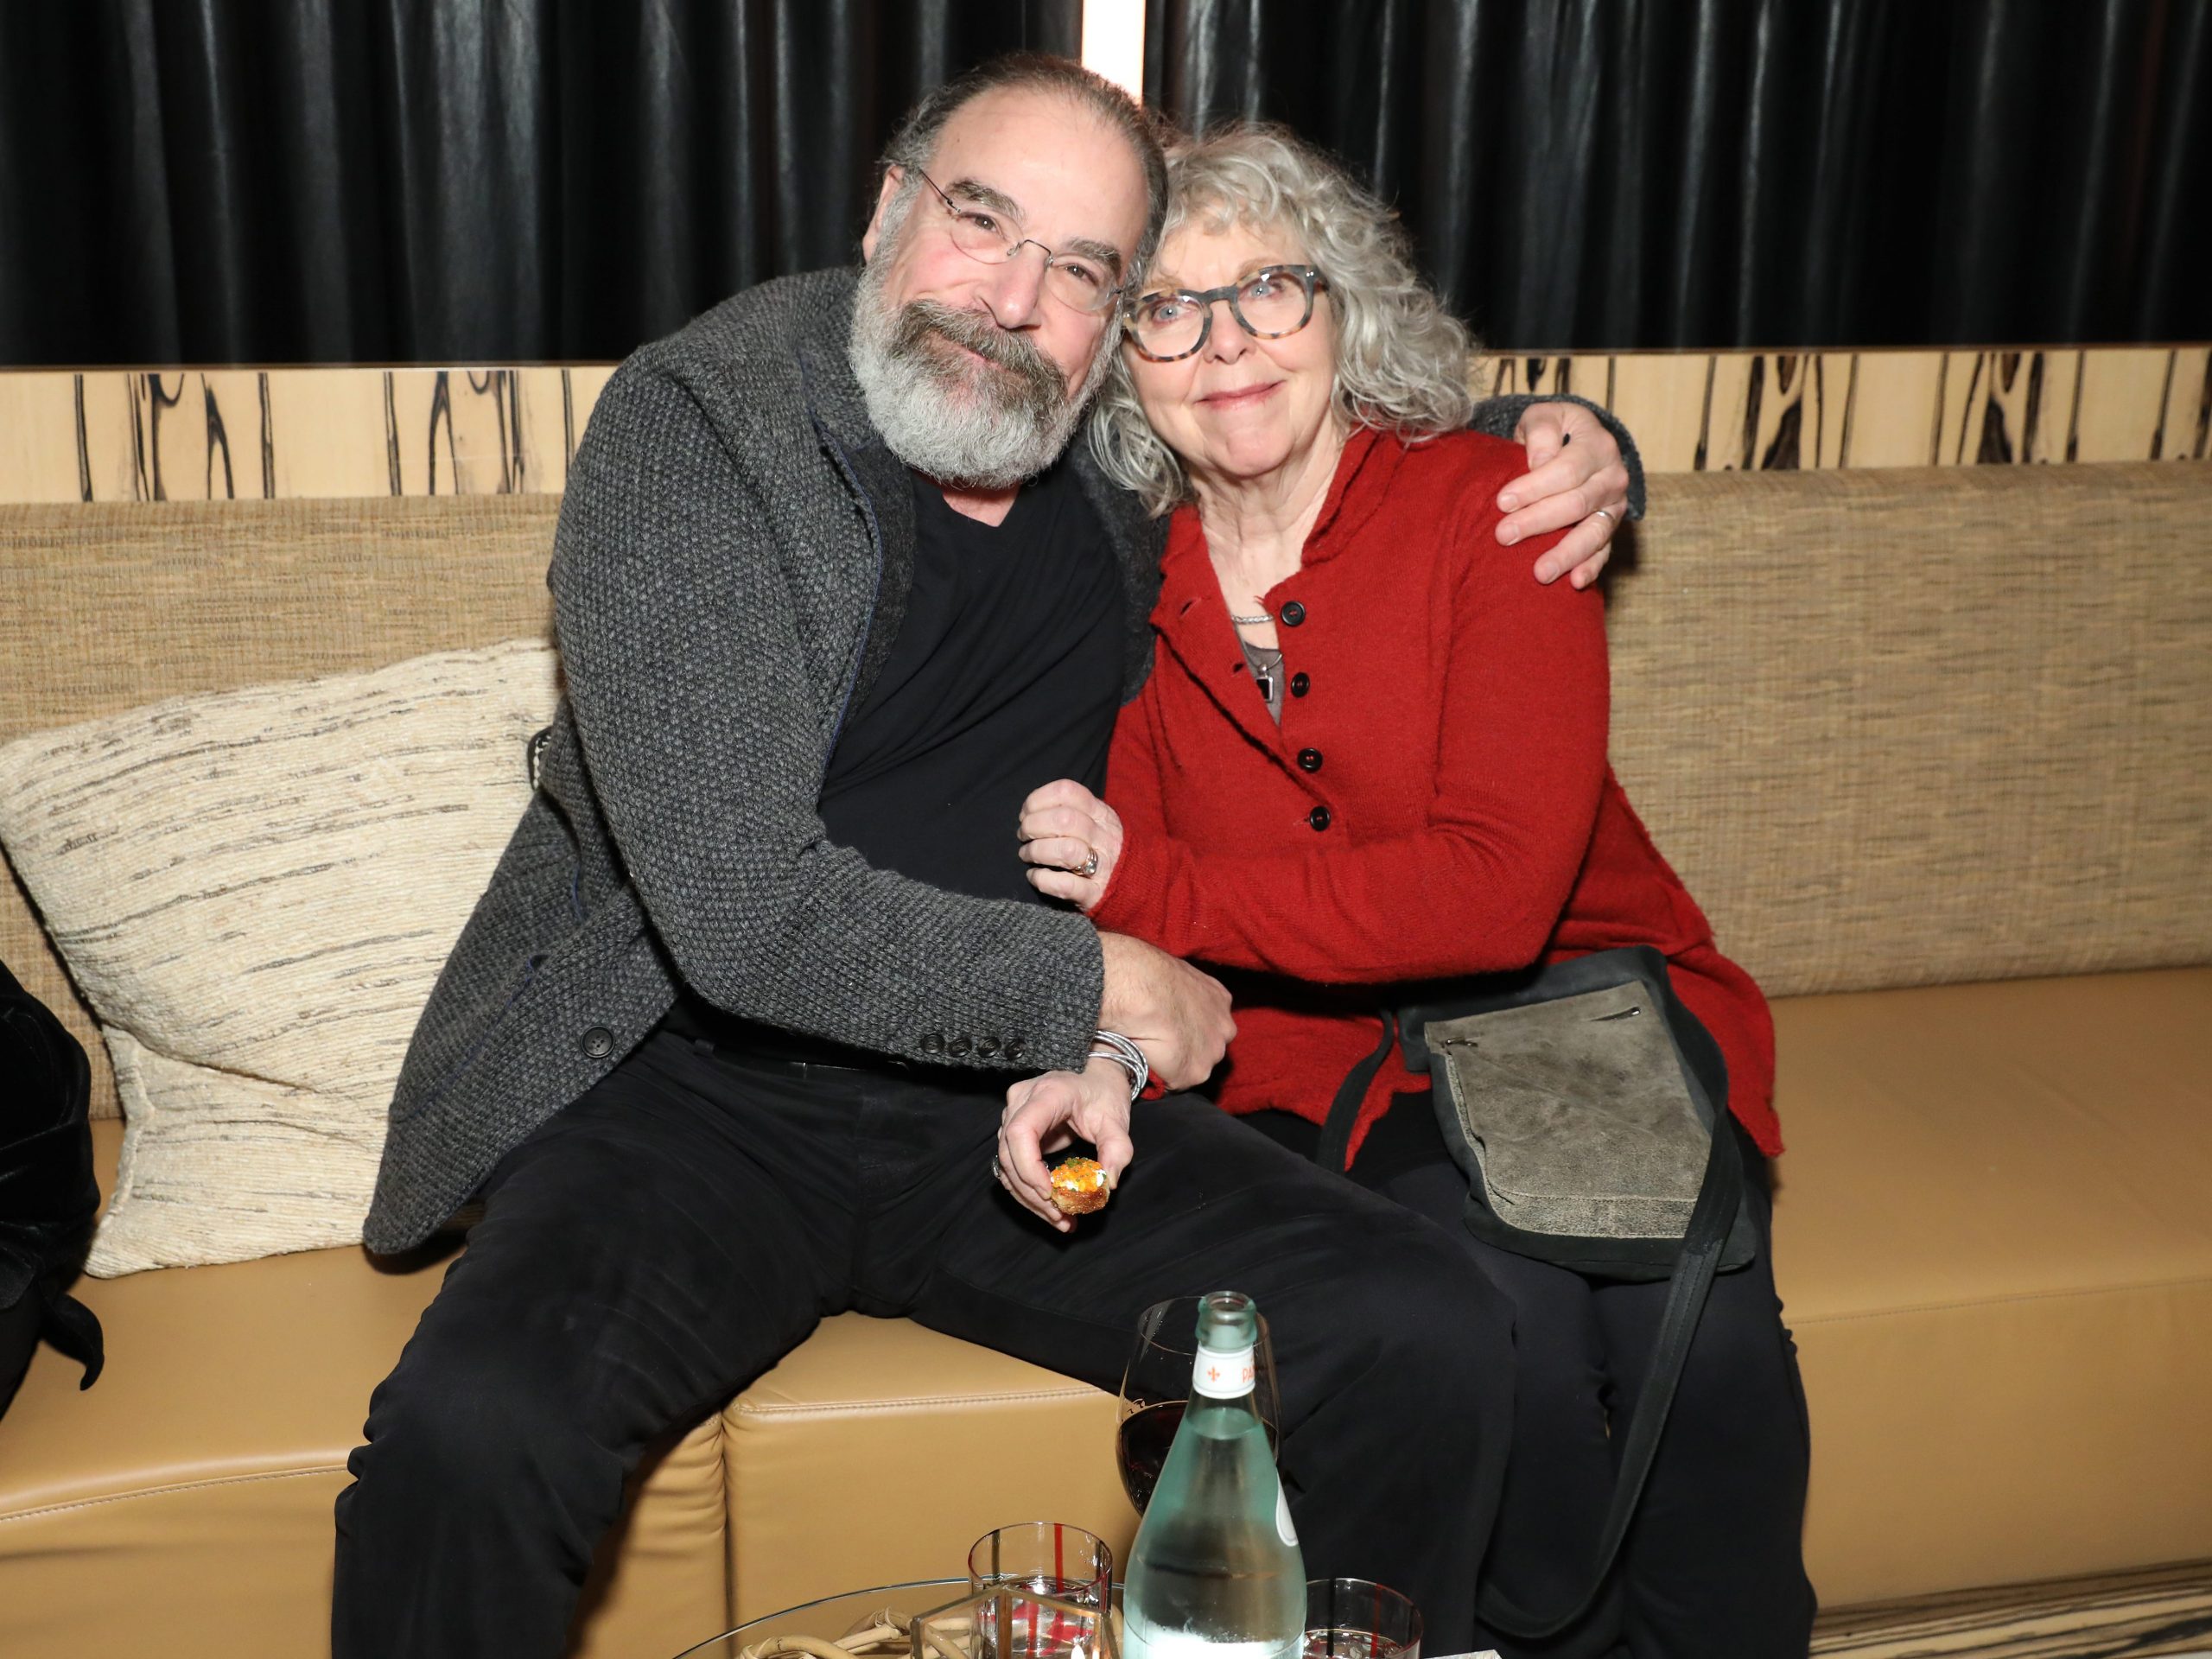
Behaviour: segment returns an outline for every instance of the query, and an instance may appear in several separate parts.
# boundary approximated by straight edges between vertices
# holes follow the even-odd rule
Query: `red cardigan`
[[[1525,467],[1515,445],[1466,432],[1414,445],[1366,429],[1350,441],[1297,572],[1267,595],[1291,677],[1278,730],[1251,681],[1193,509],[1173,518],[1155,612],[1156,664],[1139,699],[1122,712],[1111,750],[1108,791],[1128,836],[1094,922],[1215,966],[1282,977],[1237,982],[1236,1037],[1219,1079],[1220,1104],[1233,1113],[1278,1107],[1320,1122],[1342,1077],[1379,1039],[1373,993],[1313,991],[1506,969],[1619,945],[1653,944],[1668,956],[1678,995],[1717,1039],[1729,1065],[1731,1107],[1770,1155],[1782,1148],[1771,1102],[1774,1039],[1765,1001],[1748,975],[1714,950],[1706,918],[1652,843],[1607,765],[1608,674],[1599,594],[1536,583],[1529,569],[1543,543],[1497,544],[1495,494]],[[1366,1097],[1352,1153],[1395,1092],[1426,1087],[1394,1054]]]

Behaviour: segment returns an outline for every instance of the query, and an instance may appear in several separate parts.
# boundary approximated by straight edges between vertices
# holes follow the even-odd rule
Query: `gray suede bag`
[[[1596,1599],[1635,1510],[1715,1272],[1747,1266],[1758,1240],[1726,1105],[1726,1069],[1717,1043],[1675,995],[1662,954],[1647,946],[1602,951],[1512,976],[1471,981],[1385,1011],[1382,1045],[1346,1077],[1325,1123],[1317,1160],[1341,1171],[1362,1099],[1394,1043],[1402,1046],[1408,1069],[1429,1073],[1439,1128],[1471,1187],[1464,1219],[1471,1232],[1495,1246],[1601,1279],[1671,1282],[1648,1374],[1624,1446],[1592,1582],[1569,1610],[1553,1617],[1533,1615],[1484,1585],[1478,1605],[1487,1625],[1522,1640],[1540,1640],[1567,1628]]]

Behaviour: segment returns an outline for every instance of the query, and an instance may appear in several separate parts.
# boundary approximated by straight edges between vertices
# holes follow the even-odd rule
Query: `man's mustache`
[[[1046,411],[1065,397],[1065,382],[1058,369],[1026,337],[1001,329],[972,311],[959,310],[931,300],[915,300],[901,308],[893,350],[901,354],[918,353],[925,338],[932,334],[973,351],[995,365],[1008,371],[1022,380],[1027,398]]]

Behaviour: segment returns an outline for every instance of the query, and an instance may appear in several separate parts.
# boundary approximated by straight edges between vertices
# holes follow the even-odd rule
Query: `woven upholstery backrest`
[[[1667,475],[1654,479],[1652,515],[1612,584],[1615,764],[1655,838],[1706,907],[1720,942],[1776,994],[2212,961],[2212,558],[2199,556],[2212,514],[2212,467],[2171,464]],[[175,695],[383,664],[421,653],[545,632],[543,574],[558,501],[549,497],[0,507],[0,741]],[[105,1052],[14,881],[0,885],[0,957],[87,1041],[102,1112],[114,1110]]]
[[[382,665],[425,652],[550,633],[544,575],[558,499],[537,495],[431,499],[0,507],[0,741],[175,696]],[[115,1096],[105,1051],[12,874],[0,887],[0,957],[30,991],[59,1012],[93,1058],[95,1115],[114,1116]]]
[[[1773,995],[2212,962],[2212,467],[2171,463],[1668,475],[1652,480],[1650,518],[1612,594],[1614,764],[1656,840],[1707,911],[1719,943]]]

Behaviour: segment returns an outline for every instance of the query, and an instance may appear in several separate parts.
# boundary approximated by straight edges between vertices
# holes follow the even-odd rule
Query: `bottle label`
[[[1198,1348],[1192,1382],[1194,1393],[1211,1398],[1232,1398],[1252,1392],[1255,1385],[1254,1349],[1249,1347],[1234,1351],[1217,1351],[1201,1345]]]
[[[1287,1503],[1287,1495],[1279,1481],[1275,1520],[1276,1529],[1283,1544],[1295,1548],[1299,1542]]]

